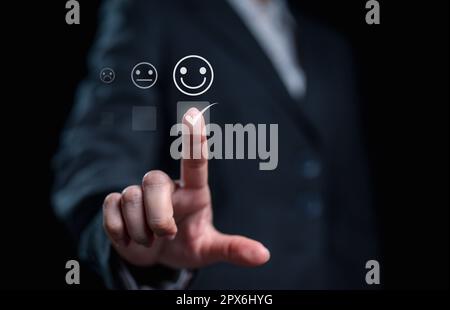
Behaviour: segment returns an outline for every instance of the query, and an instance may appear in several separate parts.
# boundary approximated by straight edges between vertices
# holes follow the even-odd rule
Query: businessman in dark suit
[[[90,58],[90,74],[80,87],[73,112],[62,136],[61,147],[54,161],[56,176],[53,200],[57,215],[64,220],[76,239],[80,257],[103,276],[108,287],[121,288],[183,288],[340,289],[365,287],[365,262],[378,256],[366,163],[361,141],[358,106],[350,51],[342,39],[332,31],[302,17],[293,3],[269,0],[217,1],[116,1],[107,1],[103,8],[100,32]],[[184,159],[180,162],[170,157],[170,127],[177,122],[177,102],[220,102],[210,110],[210,121],[219,124],[278,124],[278,164],[275,170],[260,171],[255,160],[228,160]],[[181,58],[191,54],[200,55],[209,60],[214,70],[214,82],[208,91],[194,98],[179,92],[172,80],[172,69]],[[142,60],[152,63],[159,73],[155,86],[145,90],[135,87],[130,78],[131,69]],[[103,84],[97,76],[103,67],[113,68],[116,76],[112,84]],[[132,112],[137,107],[150,107],[156,113],[149,118]],[[149,130],[139,130],[150,118],[154,124]],[[192,108],[187,113],[194,118],[199,112]]]

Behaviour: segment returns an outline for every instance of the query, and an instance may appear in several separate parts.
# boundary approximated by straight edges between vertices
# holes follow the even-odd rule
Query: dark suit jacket
[[[169,128],[176,123],[176,105],[178,101],[198,100],[221,103],[211,110],[211,120],[222,126],[226,123],[279,124],[279,162],[276,171],[260,171],[256,160],[210,160],[210,184],[212,192],[215,225],[224,232],[245,235],[260,241],[271,250],[271,259],[266,265],[256,268],[243,268],[222,263],[199,270],[192,284],[192,288],[233,288],[316,289],[365,287],[365,261],[377,257],[366,165],[361,140],[358,109],[350,51],[342,39],[335,33],[296,14],[298,25],[299,58],[307,76],[307,94],[302,100],[296,101],[291,98],[267,57],[232,8],[225,1],[107,1],[103,8],[99,35],[90,57],[90,74],[80,86],[73,111],[62,136],[61,146],[54,162],[56,178],[53,198],[56,214],[66,222],[76,238],[80,257],[96,269],[105,279],[109,286],[113,286],[112,250],[102,227],[101,208],[104,196],[111,191],[119,191],[131,184],[140,184],[142,176],[151,169],[162,169],[174,178],[179,178],[179,162],[170,158],[169,145],[174,138],[169,136]],[[211,62],[215,72],[215,80],[210,90],[198,97],[188,97],[178,91],[172,81],[172,69],[180,58],[191,54],[202,55]],[[130,80],[130,70],[140,61],[150,61],[158,70],[158,81],[151,89],[142,90],[135,87]],[[132,131],[132,106],[156,106],[156,131]],[[111,84],[104,84],[97,78],[102,67],[112,67],[116,73],[116,80]]]

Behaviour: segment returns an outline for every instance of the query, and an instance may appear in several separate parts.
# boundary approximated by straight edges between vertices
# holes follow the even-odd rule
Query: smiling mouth
[[[202,83],[196,86],[190,86],[185,83],[183,79],[183,77],[181,77],[181,82],[186,88],[194,90],[203,87],[206,82],[206,77],[204,77]]]

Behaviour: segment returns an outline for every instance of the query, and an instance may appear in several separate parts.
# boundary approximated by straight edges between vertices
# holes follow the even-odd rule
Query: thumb
[[[260,242],[241,236],[222,234],[215,229],[208,242],[210,244],[205,244],[202,255],[205,259],[207,264],[219,262],[226,262],[238,265],[252,267],[261,265],[267,262],[270,258],[270,253],[268,249],[263,246]]]

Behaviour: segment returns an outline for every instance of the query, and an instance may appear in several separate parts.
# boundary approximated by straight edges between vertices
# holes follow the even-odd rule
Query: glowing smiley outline
[[[178,90],[184,94],[190,96],[197,96],[202,94],[206,92],[211,86],[213,82],[214,78],[214,72],[212,67],[208,60],[207,61],[204,57],[197,55],[188,55],[179,60],[175,66],[173,72],[173,80]],[[180,86],[177,81],[176,74],[180,64],[185,60],[191,58],[196,58],[201,60],[208,66],[211,73],[211,79],[207,87],[206,88],[199,92],[193,93],[195,92],[189,92],[183,89]],[[180,78],[180,81],[183,87],[184,87],[191,90],[196,90],[201,88],[206,84],[207,78],[204,76],[201,84],[194,86],[187,85],[184,81],[183,77]]]

